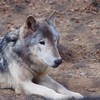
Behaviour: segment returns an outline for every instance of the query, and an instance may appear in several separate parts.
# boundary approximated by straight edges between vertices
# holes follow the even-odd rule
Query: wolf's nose
[[[55,63],[55,65],[60,65],[62,63],[62,59],[58,59],[54,61]]]

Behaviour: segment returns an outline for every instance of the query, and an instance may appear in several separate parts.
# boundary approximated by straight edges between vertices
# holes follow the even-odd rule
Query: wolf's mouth
[[[60,65],[54,65],[50,67],[56,68]]]

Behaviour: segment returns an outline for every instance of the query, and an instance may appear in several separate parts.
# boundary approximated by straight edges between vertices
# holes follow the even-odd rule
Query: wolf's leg
[[[45,86],[49,88],[51,88],[57,92],[68,96],[71,97],[79,98],[83,98],[83,96],[81,94],[67,90],[66,88],[59,83],[54,80],[48,76],[46,76],[44,77],[39,80],[39,84]]]
[[[44,86],[39,85],[35,84],[30,81],[25,81],[27,82],[23,82],[21,86],[22,88],[22,90],[25,94],[29,95],[33,95],[31,94],[35,95],[39,95],[44,97],[50,100],[68,100],[68,97],[65,95],[60,94],[55,92],[55,91]]]
[[[31,74],[30,73],[28,70],[22,67],[22,69],[20,68],[18,64],[14,61],[10,64],[12,65],[9,65],[10,72],[12,77],[13,77],[13,81],[14,83],[12,85],[13,89],[14,87],[15,92],[19,94],[23,92],[28,95],[33,95],[31,94],[35,95],[39,95],[42,96],[46,98],[49,98],[49,100],[51,99],[52,100],[66,100],[68,97],[65,95],[60,94],[56,92],[52,89],[50,89],[44,86],[38,85],[32,82],[31,82],[33,75]]]

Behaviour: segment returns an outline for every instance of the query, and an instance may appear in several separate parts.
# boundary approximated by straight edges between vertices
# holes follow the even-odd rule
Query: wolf
[[[68,100],[69,98],[73,98],[73,97],[77,99],[79,98],[83,98],[83,96],[81,94],[67,90],[64,86],[57,82],[48,75],[48,71],[49,72],[51,68],[56,68],[62,63],[62,59],[57,48],[59,43],[59,34],[56,29],[54,23],[55,25],[55,13],[52,13],[50,16],[40,21],[37,19],[35,19],[33,15],[29,15],[26,19],[23,25],[17,29],[14,30],[6,35],[0,39],[0,87],[1,89],[12,88],[17,94],[21,94],[23,93],[27,95],[35,95],[42,96],[49,100]]]

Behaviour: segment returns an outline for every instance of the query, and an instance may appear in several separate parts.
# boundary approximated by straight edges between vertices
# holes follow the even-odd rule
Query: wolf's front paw
[[[46,100],[69,100],[70,97],[69,96],[57,93],[53,93],[55,94],[51,94],[53,95],[51,96]]]
[[[53,100],[69,100],[69,97],[65,95],[59,94],[57,95],[54,97],[53,96]]]

